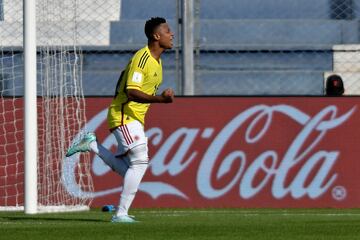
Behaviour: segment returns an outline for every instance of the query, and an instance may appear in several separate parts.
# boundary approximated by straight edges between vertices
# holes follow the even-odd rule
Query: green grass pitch
[[[129,224],[110,223],[111,213],[102,212],[97,208],[87,212],[26,215],[21,212],[0,212],[0,239],[9,240],[14,239],[18,240],[25,239],[73,239],[97,239],[101,240],[106,239],[144,239],[148,240],[157,239],[217,239],[257,239],[275,240],[286,239],[300,239],[323,240],[337,239],[341,240],[352,239],[360,239],[360,209],[133,209],[131,212],[140,222]]]

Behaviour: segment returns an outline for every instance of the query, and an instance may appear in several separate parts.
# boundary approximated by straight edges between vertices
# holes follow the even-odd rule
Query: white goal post
[[[78,36],[77,28],[79,11],[78,6],[80,0],[2,0],[4,17],[0,24],[0,105],[0,211],[24,210],[28,215],[43,212],[55,212],[88,210],[92,200],[91,195],[81,196],[77,193],[73,193],[64,186],[65,179],[62,170],[64,161],[72,161],[65,157],[66,150],[71,144],[76,136],[81,135],[86,123],[85,108],[85,99],[83,94],[82,75],[82,53],[77,40]],[[90,172],[90,155],[84,154],[75,165],[73,176],[80,189],[86,192],[93,192],[93,185]]]
[[[37,130],[37,106],[36,101],[37,89],[36,85],[37,81],[36,75],[37,71],[36,60],[36,0],[27,0],[23,2],[24,6],[23,10],[24,12],[24,32],[23,36],[24,54],[24,134],[25,176],[25,205],[24,203],[25,213],[30,214],[37,213],[37,204],[38,200],[37,187]]]

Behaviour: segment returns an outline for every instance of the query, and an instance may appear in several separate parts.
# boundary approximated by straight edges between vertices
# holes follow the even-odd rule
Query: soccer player
[[[121,194],[120,202],[116,213],[112,218],[111,222],[136,222],[133,218],[128,215],[128,211],[138,189],[140,183],[148,166],[148,148],[144,130],[144,119],[150,103],[171,103],[174,99],[174,91],[169,88],[163,91],[161,95],[156,95],[159,86],[162,82],[162,62],[160,56],[167,49],[171,49],[173,45],[173,39],[174,35],[170,29],[168,24],[164,18],[156,17],[148,20],[145,24],[145,33],[148,40],[148,45],[137,51],[133,57],[129,62],[126,68],[121,74],[116,87],[114,99],[109,107],[107,117],[109,129],[116,138],[118,145],[117,153],[115,155],[96,141],[96,137],[94,133],[88,133],[84,135],[82,139],[70,147],[66,155],[68,157],[78,152],[85,152],[92,151],[101,157],[106,164],[123,177],[123,190]]]

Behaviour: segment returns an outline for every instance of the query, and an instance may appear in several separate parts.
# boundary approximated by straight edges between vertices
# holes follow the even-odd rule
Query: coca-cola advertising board
[[[269,207],[330,207],[351,208],[360,207],[360,146],[360,128],[359,97],[191,97],[180,97],[171,104],[152,104],[146,118],[145,126],[149,149],[150,165],[141,184],[132,207],[242,207],[246,208]],[[101,206],[105,204],[118,204],[122,187],[122,178],[114,172],[96,155],[92,154],[92,175],[94,183],[93,206]],[[99,143],[115,152],[116,140],[108,130],[106,122],[107,108],[112,98],[86,98],[87,130],[96,132]]]

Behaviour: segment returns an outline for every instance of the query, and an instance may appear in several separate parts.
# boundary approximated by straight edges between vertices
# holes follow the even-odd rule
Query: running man
[[[121,194],[120,202],[115,215],[112,218],[111,222],[136,222],[133,218],[128,215],[129,209],[148,166],[148,153],[147,138],[145,137],[144,124],[145,115],[151,103],[171,103],[174,99],[174,91],[170,88],[163,91],[161,95],[156,95],[159,86],[162,82],[162,66],[161,55],[165,50],[173,48],[173,39],[174,35],[171,31],[168,24],[164,18],[156,17],[148,20],[145,24],[145,34],[148,40],[148,45],[137,51],[129,62],[126,68],[121,74],[116,87],[114,99],[109,107],[107,119],[109,128],[116,139],[118,144],[117,154],[114,154],[96,141],[96,137],[94,133],[87,133],[81,140],[70,147],[66,155],[68,157],[78,152],[83,152],[94,151],[108,165],[115,171],[123,177],[123,190]]]

